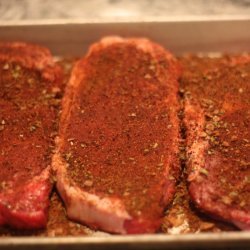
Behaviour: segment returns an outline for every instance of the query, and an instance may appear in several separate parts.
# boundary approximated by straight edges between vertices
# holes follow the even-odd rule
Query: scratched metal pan
[[[174,19],[134,20],[126,20],[117,22],[92,20],[93,21],[79,20],[69,20],[65,21],[59,20],[35,22],[20,22],[16,23],[10,22],[0,22],[0,41],[24,41],[36,43],[47,46],[55,56],[80,56],[85,53],[90,44],[107,35],[136,36],[142,36],[147,37],[161,44],[169,49],[177,55],[190,52],[199,53],[235,53],[250,52],[250,16],[246,17],[234,17],[235,18],[227,17],[212,17],[192,18],[186,17],[181,20]],[[177,235],[168,235],[164,234],[150,235],[122,236],[115,235],[105,236],[61,237],[18,237],[0,238],[0,249],[57,249],[126,249],[226,249],[250,249],[250,232],[225,232],[221,233],[208,233]]]

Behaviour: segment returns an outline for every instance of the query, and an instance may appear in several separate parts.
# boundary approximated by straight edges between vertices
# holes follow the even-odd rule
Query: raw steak
[[[187,145],[187,167],[190,195],[196,206],[213,217],[229,222],[244,230],[250,230],[250,156],[249,152],[250,142],[250,57],[247,56],[238,57],[208,58],[188,57],[183,60],[184,73],[182,77],[182,85],[185,95],[185,115],[184,122],[186,127]]]
[[[68,217],[72,219],[105,231],[124,234],[143,233],[155,232],[159,228],[164,210],[172,199],[175,191],[175,184],[179,176],[180,167],[178,158],[179,124],[177,113],[179,108],[177,95],[178,87],[179,66],[175,58],[161,47],[145,39],[124,39],[117,37],[106,37],[100,42],[92,45],[86,57],[82,59],[75,65],[64,97],[57,152],[53,159],[53,165],[55,169],[57,178],[57,188],[66,205]]]
[[[50,178],[50,174],[51,158],[55,133],[57,129],[57,122],[56,122],[59,100],[55,98],[59,91],[59,85],[61,76],[60,69],[54,63],[49,51],[45,48],[29,44],[21,43],[0,43],[0,156],[0,225],[8,225],[15,228],[19,228],[32,229],[45,227],[47,219],[47,213],[49,202],[49,196],[52,185]]]

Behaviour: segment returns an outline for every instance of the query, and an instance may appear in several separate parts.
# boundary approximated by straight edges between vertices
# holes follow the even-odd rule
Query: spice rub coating
[[[0,43],[0,155],[0,225],[7,225],[14,228],[31,229],[46,227],[49,196],[52,185],[50,178],[51,157],[54,144],[54,139],[57,129],[57,118],[59,101],[57,98],[60,92],[61,72],[60,68],[55,65],[49,51],[45,48],[34,45],[22,43]]]
[[[250,230],[250,158],[249,152],[250,140],[250,56],[225,57],[220,58],[209,58],[187,57],[182,59],[183,71],[181,86],[185,96],[185,114],[184,121],[186,129],[187,143],[187,166],[190,195],[196,206],[213,217],[218,218],[231,223],[244,230]]]
[[[57,174],[57,188],[66,205],[67,213],[70,218],[84,223],[92,227],[115,233],[145,233],[154,232],[159,228],[165,207],[172,199],[180,168],[178,157],[179,125],[177,114],[179,106],[177,94],[178,86],[179,66],[175,58],[161,47],[145,39],[124,39],[117,37],[103,38],[99,43],[92,45],[86,57],[80,60],[73,69],[63,102],[63,108],[59,132],[58,151],[54,157],[53,164]]]

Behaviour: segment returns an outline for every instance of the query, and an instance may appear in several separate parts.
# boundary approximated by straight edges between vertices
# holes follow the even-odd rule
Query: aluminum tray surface
[[[0,23],[0,41],[23,41],[36,43],[46,46],[51,49],[52,53],[59,56],[83,56],[90,44],[107,35],[118,35],[128,37],[132,36],[137,37],[142,36],[147,37],[163,45],[177,55],[190,52],[195,53],[221,53],[225,52],[230,53],[237,53],[250,52],[250,17],[245,17],[225,18],[221,19],[217,18],[209,19],[205,17],[201,19],[174,20],[176,19],[162,20],[125,21],[116,23],[110,22],[105,23],[96,21],[91,22],[82,20],[74,21],[53,21],[8,23]],[[250,232],[223,232],[221,233],[211,233],[168,235],[164,234],[148,235],[122,236],[115,235],[105,236],[61,237],[9,237],[0,239],[0,249],[35,249],[39,246],[39,249],[112,249],[116,248],[123,249],[220,249],[250,249]]]

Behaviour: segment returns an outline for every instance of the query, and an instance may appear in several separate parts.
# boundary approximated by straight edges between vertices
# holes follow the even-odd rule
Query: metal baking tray
[[[184,17],[180,20],[176,19],[132,20],[124,20],[119,22],[91,20],[57,20],[33,22],[0,22],[0,41],[23,41],[37,43],[46,46],[51,49],[53,54],[59,56],[83,56],[90,44],[107,35],[116,35],[134,37],[147,37],[163,45],[177,55],[190,52],[195,53],[239,53],[250,52],[250,16],[246,17],[235,17],[209,17],[195,18]],[[210,233],[188,234],[173,235],[159,234],[127,236],[112,235],[106,236],[60,237],[16,237],[0,238],[0,249],[52,249],[125,249],[228,249],[250,249],[250,232],[223,232],[221,233]]]

